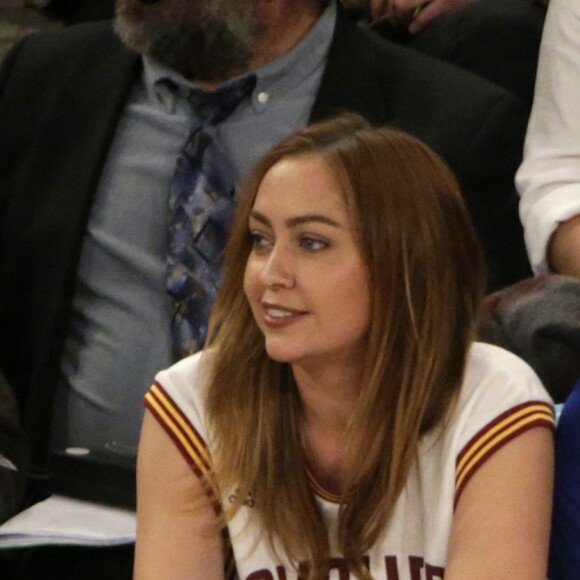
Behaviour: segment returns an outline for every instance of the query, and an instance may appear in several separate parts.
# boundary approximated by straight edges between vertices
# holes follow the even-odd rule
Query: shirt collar
[[[256,86],[252,95],[252,106],[257,113],[266,109],[273,98],[284,95],[288,91],[297,86],[318,68],[324,65],[334,31],[337,10],[335,0],[331,0],[313,27],[289,53],[253,71],[257,78]],[[144,82],[149,99],[171,113],[175,111],[176,98],[185,98],[190,91],[200,87],[197,83],[190,81],[178,73],[145,55],[143,59]]]
[[[326,57],[330,47],[334,31],[337,11],[335,1],[333,0],[328,5],[318,20],[312,28],[290,52],[254,71],[257,77],[257,82],[252,98],[252,105],[256,113],[267,108],[269,102],[277,97],[283,97],[286,92],[293,90],[320,67],[325,65]]]

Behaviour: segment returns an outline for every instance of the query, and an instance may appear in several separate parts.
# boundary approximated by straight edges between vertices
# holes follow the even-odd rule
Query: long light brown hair
[[[242,192],[225,259],[225,280],[212,314],[210,345],[215,349],[208,400],[208,414],[213,437],[218,446],[215,467],[220,485],[238,488],[240,501],[252,492],[260,521],[272,547],[276,543],[291,562],[310,561],[310,578],[321,578],[326,572],[329,553],[328,533],[305,469],[301,433],[302,404],[289,365],[272,361],[265,352],[264,339],[254,320],[243,291],[244,269],[252,246],[247,222],[259,185],[270,168],[283,158],[319,155],[339,180],[348,210],[352,213],[356,238],[369,272],[371,312],[363,379],[349,425],[348,479],[340,509],[338,547],[360,578],[370,577],[361,559],[384,530],[413,463],[421,435],[443,421],[452,408],[462,382],[467,351],[473,336],[474,322],[484,286],[482,253],[455,178],[443,160],[419,140],[392,129],[373,129],[358,115],[347,114],[312,126],[287,138],[264,157],[248,180]]]

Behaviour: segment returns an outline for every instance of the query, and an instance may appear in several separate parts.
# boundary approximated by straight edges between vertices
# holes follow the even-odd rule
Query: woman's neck
[[[329,431],[343,431],[349,423],[352,410],[358,395],[361,376],[361,371],[358,365],[329,368],[295,365],[292,369],[297,388],[302,402],[305,424]]]
[[[307,460],[313,474],[322,486],[333,491],[342,489],[349,462],[347,457],[348,431],[354,406],[358,395],[361,373],[359,368],[345,367],[325,370],[300,367],[293,367],[293,372],[303,407],[302,434],[304,450]]]

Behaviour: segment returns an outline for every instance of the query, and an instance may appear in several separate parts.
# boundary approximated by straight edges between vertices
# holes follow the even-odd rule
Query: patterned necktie
[[[212,93],[194,89],[187,98],[200,122],[194,130],[179,155],[170,187],[170,197],[169,246],[166,271],[166,287],[175,302],[172,323],[173,348],[175,356],[180,358],[198,351],[203,347],[207,335],[209,314],[222,278],[221,269],[222,255],[233,218],[235,199],[235,187],[232,168],[217,146],[217,125],[229,116],[243,99],[250,95],[256,83],[256,75],[249,75]]]

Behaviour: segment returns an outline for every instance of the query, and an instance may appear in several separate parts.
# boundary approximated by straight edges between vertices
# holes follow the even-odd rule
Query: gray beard
[[[142,5],[139,0],[117,0],[117,15],[115,21],[115,30],[126,46],[139,53],[147,55],[189,79],[212,82],[225,80],[246,71],[253,56],[256,43],[264,32],[264,27],[255,14],[255,0],[162,0],[150,6]]]

